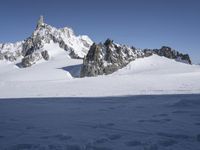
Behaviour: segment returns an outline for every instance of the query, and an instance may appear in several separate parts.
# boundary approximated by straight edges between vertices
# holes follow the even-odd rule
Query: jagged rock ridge
[[[38,61],[42,59],[48,60],[50,56],[48,56],[48,59],[43,57],[44,56],[44,52],[42,51],[46,51],[45,55],[49,55],[47,51],[45,49],[45,45],[52,43],[59,44],[60,48],[64,49],[68,53],[71,58],[83,58],[87,53],[89,49],[93,42],[92,41],[88,36],[76,36],[71,28],[67,28],[67,27],[59,29],[56,28],[44,23],[44,19],[42,15],[37,24],[37,26],[35,30],[32,35],[23,41],[22,42],[18,42],[14,44],[10,43],[6,44],[0,44],[0,59],[5,59],[9,61],[14,61],[18,59],[22,59],[21,67],[28,67],[32,65]]]
[[[94,76],[106,74],[110,74],[121,68],[125,67],[128,63],[136,59],[136,58],[140,58],[145,56],[143,52],[133,47],[129,47],[124,45],[120,45],[115,43],[109,39],[107,40],[106,40],[104,44],[100,43],[101,44],[96,44],[94,43],[91,47],[86,57],[84,58],[80,76],[82,77],[89,76]]]
[[[144,49],[144,51],[145,53],[150,55],[155,54],[160,55],[158,56],[163,56],[170,59],[173,59],[179,62],[187,63],[188,64],[192,64],[191,60],[188,54],[183,54],[171,48],[171,47],[164,46],[159,49]]]
[[[164,46],[160,49],[148,49],[140,50],[133,47],[129,47],[124,45],[120,45],[113,42],[112,40],[108,39],[104,44],[100,43],[101,44],[96,44],[94,43],[91,47],[87,55],[84,59],[82,67],[80,76],[83,77],[98,76],[96,75],[110,74],[124,67],[129,63],[134,60],[138,58],[144,57],[148,57],[154,54],[176,60],[176,61],[183,62],[188,64],[192,64],[190,58],[188,54],[183,54],[177,51],[173,50],[169,47]]]

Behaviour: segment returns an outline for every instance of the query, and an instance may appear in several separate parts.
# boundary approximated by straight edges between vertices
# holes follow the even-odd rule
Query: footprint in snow
[[[169,140],[162,140],[158,142],[158,144],[164,147],[168,147],[178,143],[178,142],[172,139],[167,139]]]
[[[143,145],[141,141],[134,140],[132,141],[125,142],[125,145],[129,147],[132,147],[139,146]]]
[[[113,135],[109,135],[108,138],[108,139],[113,140],[117,140],[121,138],[123,136],[119,134],[111,134]]]

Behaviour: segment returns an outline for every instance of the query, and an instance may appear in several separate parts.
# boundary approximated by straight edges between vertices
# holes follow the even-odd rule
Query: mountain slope
[[[116,74],[114,75],[122,74],[126,75],[129,74],[133,74],[131,75],[138,74],[162,74],[168,75],[166,74],[185,74],[194,72],[199,71],[199,66],[195,65],[189,65],[185,63],[177,62],[176,60],[170,59],[167,58],[163,56],[159,56],[155,54],[148,58],[139,59],[129,64],[124,68],[113,74]]]

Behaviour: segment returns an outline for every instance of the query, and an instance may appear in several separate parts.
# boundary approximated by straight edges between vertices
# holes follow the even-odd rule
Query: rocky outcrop
[[[5,60],[13,62],[20,58],[21,57],[21,53],[22,49],[23,41],[22,42],[10,43],[8,43],[0,44],[0,60]]]
[[[0,51],[0,60],[4,60],[4,56]]]
[[[46,51],[42,51],[41,54],[44,60],[48,61],[50,57],[48,53],[48,51],[44,50]]]
[[[23,58],[21,63],[20,66],[21,67],[25,67],[23,68],[28,67],[29,67],[36,63],[38,61],[42,59],[42,57],[41,53],[37,52],[35,52]]]
[[[192,64],[191,60],[188,54],[183,54],[177,51],[172,49],[172,48],[166,46],[162,46],[164,47],[161,47],[161,49],[146,49],[144,50],[145,56],[148,55],[156,54],[160,56],[163,56],[167,58],[176,60],[176,61],[185,63],[190,64]]]
[[[163,56],[167,58],[176,60],[177,61],[186,63],[191,64],[191,62],[190,58],[188,54],[183,54],[168,47],[164,46],[160,49],[149,49],[139,50],[135,48],[117,44],[112,41],[113,40],[107,39],[104,44],[100,43],[101,44],[96,44],[94,43],[91,47],[88,53],[85,58],[84,57],[83,64],[81,70],[80,77],[88,77],[100,75],[106,74],[104,75],[110,74],[124,67],[129,63],[134,60],[138,58],[148,57],[154,54],[161,56]]]
[[[84,58],[80,76],[82,77],[98,76],[96,75],[110,74],[122,68],[128,64],[129,62],[134,60],[139,57],[143,57],[144,55],[145,54],[141,51],[139,51],[132,47],[133,48],[123,45],[115,44],[112,40],[108,39],[109,40],[106,40],[104,44],[100,43],[101,44],[96,44],[94,43],[91,47],[86,57]]]
[[[44,25],[44,18],[45,17],[41,16],[40,17],[37,24],[37,28],[39,28]]]
[[[50,57],[48,51],[44,50],[46,51],[39,52],[35,52],[29,55],[25,56],[22,60],[22,61],[19,66],[22,67],[27,68],[25,67],[29,67],[33,65],[37,62],[43,59],[47,61],[48,61]]]

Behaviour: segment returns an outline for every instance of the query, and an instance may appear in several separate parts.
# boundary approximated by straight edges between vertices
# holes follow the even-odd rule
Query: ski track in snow
[[[200,144],[200,95],[163,95],[161,96],[152,95],[148,96],[127,96],[123,97],[79,98],[47,98],[13,99],[4,99],[0,100],[0,149],[3,150],[123,150],[129,150],[133,149],[140,150],[169,150],[173,149],[180,150],[199,150]]]

